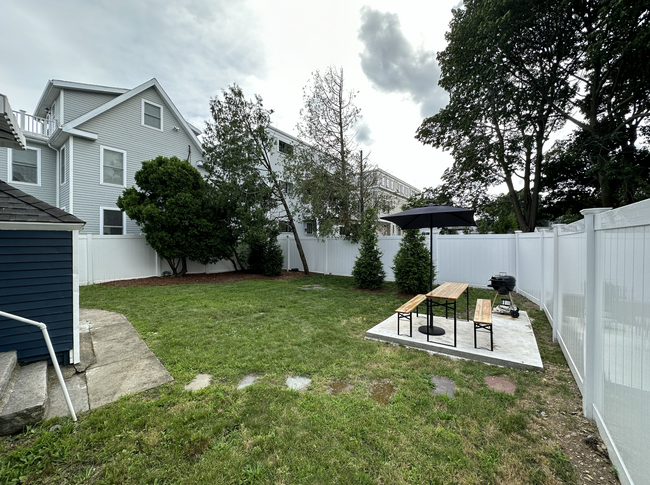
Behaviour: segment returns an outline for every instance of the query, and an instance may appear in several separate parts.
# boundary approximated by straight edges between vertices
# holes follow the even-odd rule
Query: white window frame
[[[100,221],[99,230],[99,234],[104,236],[104,212],[105,210],[121,212],[122,216],[122,235],[126,235],[126,213],[121,211],[119,208],[113,207],[100,207],[100,212],[99,223]]]
[[[305,224],[305,234],[312,235],[314,234],[315,224],[313,221],[306,221]]]
[[[59,173],[59,180],[61,186],[67,183],[67,172],[66,153],[67,151],[65,146],[62,146],[60,150],[59,157],[60,162]]]
[[[8,165],[7,178],[9,184],[17,184],[33,186],[41,186],[41,149],[36,147],[26,147],[26,150],[32,150],[37,152],[37,183],[26,182],[18,181],[13,181],[13,170],[12,166],[13,158],[13,149],[8,149]]]
[[[100,148],[100,184],[103,185],[115,187],[126,187],[127,160],[127,151],[123,150],[101,145]],[[104,164],[104,151],[106,150],[122,153],[123,155],[123,183],[120,185],[107,182],[104,182],[103,172]]]
[[[142,98],[141,115],[141,122],[142,126],[158,131],[163,132],[163,106],[158,104]],[[145,124],[145,104],[149,104],[156,107],[160,108],[160,128],[159,128]]]

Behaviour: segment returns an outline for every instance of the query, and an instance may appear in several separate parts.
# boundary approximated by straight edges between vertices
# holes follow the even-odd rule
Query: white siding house
[[[23,153],[0,147],[0,179],[54,206],[61,208],[87,222],[83,234],[139,234],[139,227],[118,210],[116,200],[126,187],[134,186],[134,175],[144,161],[160,156],[189,159],[194,167],[201,161],[202,148],[197,136],[201,132],[186,122],[155,78],[133,89],[125,89],[55,80],[49,80],[32,116],[23,111],[13,112],[25,135],[28,149]]]

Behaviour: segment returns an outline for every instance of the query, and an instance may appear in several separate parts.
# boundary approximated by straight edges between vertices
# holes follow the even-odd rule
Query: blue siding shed
[[[76,217],[42,202],[0,181],[0,310],[9,313],[46,324],[59,363],[69,364],[75,340],[75,315],[79,312],[75,305],[75,285],[79,284],[74,275],[76,266],[74,260],[76,239],[74,235],[84,224]],[[40,328],[0,316],[0,352],[16,349],[19,361],[28,362],[50,359]]]

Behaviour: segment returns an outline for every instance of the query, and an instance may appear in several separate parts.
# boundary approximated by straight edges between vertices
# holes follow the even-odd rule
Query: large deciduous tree
[[[415,137],[422,142],[453,151],[454,162],[447,175],[451,178],[465,181],[484,193],[489,187],[505,183],[520,230],[533,231],[536,223],[545,145],[553,131],[559,127],[562,118],[553,104],[566,108],[566,74],[563,64],[572,36],[561,28],[565,6],[563,2],[533,1],[509,0],[468,0],[462,9],[455,10],[450,30],[447,34],[448,46],[438,57],[441,69],[440,85],[450,93],[450,103],[437,114],[424,120]],[[537,88],[535,92],[522,82],[522,69],[527,69],[536,74]],[[519,65],[505,62],[504,50],[522,58]]]
[[[223,217],[223,209],[217,205],[211,197],[209,188],[197,170],[187,161],[159,156],[155,159],[143,162],[141,169],[136,172],[134,177],[137,187],[126,188],[117,201],[117,206],[141,227],[147,242],[158,254],[168,262],[174,276],[183,276],[187,271],[187,259],[208,265],[231,256],[232,237],[220,222]]]
[[[203,146],[205,153],[204,168],[207,172],[207,180],[238,207],[239,221],[231,225],[231,230],[238,233],[244,233],[249,230],[252,224],[259,228],[264,225],[264,220],[278,209],[282,212],[278,217],[282,219],[286,218],[293,232],[305,273],[309,275],[309,269],[285,189],[285,184],[280,178],[272,162],[271,153],[274,148],[276,141],[269,131],[272,110],[264,109],[262,98],[257,94],[253,100],[247,100],[239,86],[233,85],[221,92],[221,97],[213,98],[210,103],[212,118],[206,125]]]
[[[380,212],[387,210],[388,200],[376,190],[379,176],[375,166],[358,151],[358,145],[355,140],[357,127],[360,120],[360,110],[355,104],[356,92],[348,88],[343,70],[330,66],[324,72],[316,71],[303,93],[304,106],[300,112],[300,120],[297,126],[300,138],[305,141],[305,145],[295,146],[293,155],[285,160],[285,175],[293,182],[296,203],[318,223],[318,234],[322,237],[338,234],[341,226],[345,235],[357,239],[359,227],[366,209],[373,208]]]
[[[650,107],[650,12],[646,1],[589,0],[466,0],[463,8],[456,10],[447,37],[450,45],[439,56],[442,74],[440,84],[450,92],[450,103],[445,109],[422,123],[417,136],[422,142],[454,151],[455,161],[450,173],[486,187],[505,182],[519,226],[524,231],[533,230],[539,201],[545,185],[552,189],[555,182],[543,174],[548,160],[543,155],[550,134],[569,121],[576,127],[575,142],[556,145],[557,150],[582,151],[579,157],[589,165],[588,177],[596,180],[602,206],[616,206],[632,202],[647,194],[638,175],[644,171],[645,156],[641,143],[646,142]],[[562,178],[571,186],[571,172],[568,178],[555,171]],[[521,184],[513,183],[519,177]]]

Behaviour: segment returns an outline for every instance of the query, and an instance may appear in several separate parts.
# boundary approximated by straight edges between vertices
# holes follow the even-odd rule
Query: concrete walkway
[[[81,360],[80,364],[62,367],[62,371],[76,413],[94,409],[116,400],[121,396],[149,389],[173,380],[173,379],[126,318],[121,314],[100,310],[80,309],[80,330]],[[61,389],[52,366],[49,366],[48,373],[49,404],[44,418],[69,415]]]
[[[445,329],[446,333],[442,336],[431,336],[428,343],[425,334],[419,333],[418,328],[426,325],[426,316],[413,314],[413,337],[409,337],[409,323],[403,319],[400,323],[400,335],[397,334],[397,315],[393,315],[366,332],[366,338],[392,343],[437,353],[501,366],[533,370],[543,370],[543,365],[531,323],[526,312],[521,311],[519,318],[515,319],[507,315],[493,314],[494,350],[490,351],[490,341],[489,332],[477,331],[477,342],[478,348],[474,349],[474,325],[472,321],[457,319],[457,347],[443,344],[453,344],[453,320],[435,316],[434,325]]]

